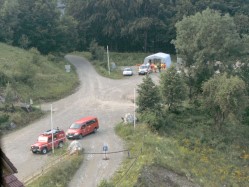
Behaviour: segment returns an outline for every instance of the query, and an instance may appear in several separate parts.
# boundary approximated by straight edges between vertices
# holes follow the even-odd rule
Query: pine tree
[[[186,97],[186,94],[187,90],[184,81],[181,76],[176,70],[174,66],[171,66],[165,73],[161,74],[160,83],[160,89],[162,96],[163,102],[167,105],[168,105],[169,110],[173,109],[173,110],[177,108]]]
[[[161,109],[160,104],[160,99],[161,101],[159,90],[152,80],[147,74],[145,78],[143,78],[143,82],[139,85],[137,90],[138,96],[136,103],[138,107],[137,111],[138,113],[142,113],[148,111],[154,111],[152,112],[158,111]]]

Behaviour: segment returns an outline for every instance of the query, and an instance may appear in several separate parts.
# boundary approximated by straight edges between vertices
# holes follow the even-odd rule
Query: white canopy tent
[[[165,63],[167,68],[170,67],[171,63],[171,59],[170,55],[165,53],[160,52],[158,53],[147,56],[144,60],[144,64],[148,64],[151,59],[152,62],[160,60],[162,62],[160,63]]]

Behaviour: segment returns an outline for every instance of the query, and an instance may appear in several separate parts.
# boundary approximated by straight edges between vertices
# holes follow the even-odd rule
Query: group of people
[[[151,71],[156,73],[158,69],[158,72],[161,72],[161,69],[166,69],[166,64],[165,63],[161,63],[161,62],[156,64],[154,63],[150,60],[149,62],[151,70],[153,70]]]

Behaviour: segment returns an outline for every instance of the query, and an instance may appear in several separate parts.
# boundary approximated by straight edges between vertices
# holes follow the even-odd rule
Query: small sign
[[[106,160],[110,160],[109,159],[106,154],[107,154],[108,149],[108,145],[106,144],[103,145],[103,150],[105,153],[105,157],[102,159]]]
[[[65,65],[65,70],[66,72],[70,72],[71,68],[71,66],[69,65]]]
[[[106,144],[104,144],[103,149],[103,151],[106,151],[104,152],[108,151],[108,145]]]

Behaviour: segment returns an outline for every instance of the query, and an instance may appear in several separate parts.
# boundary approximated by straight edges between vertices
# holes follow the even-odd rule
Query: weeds
[[[131,155],[139,155],[136,162],[129,171],[128,174],[125,174],[132,163],[134,159],[126,159],[111,181],[118,186],[135,186],[136,182],[141,174],[143,166],[155,164],[161,166],[181,175],[185,176],[201,186],[249,186],[249,171],[247,166],[249,159],[249,147],[247,143],[248,137],[248,133],[240,137],[237,135],[249,130],[247,126],[240,126],[240,129],[233,128],[231,123],[223,128],[224,133],[220,133],[213,130],[204,114],[198,113],[194,116],[191,110],[191,121],[188,111],[179,116],[171,113],[171,118],[175,119],[174,128],[164,128],[172,132],[166,132],[158,134],[151,132],[146,125],[139,124],[134,131],[133,126],[119,124],[116,128],[116,132],[126,141],[127,148],[131,151]],[[139,153],[142,147],[142,153]],[[235,135],[237,139],[234,139]],[[230,130],[232,127],[233,131]]]
[[[71,155],[67,157],[63,160],[58,163],[54,166],[52,167],[45,173],[40,177],[28,185],[26,186],[29,187],[42,187],[59,186],[63,187],[68,186],[69,183],[80,166],[83,161],[83,156],[81,153],[80,155],[74,154],[76,155]],[[66,147],[65,145],[63,149],[56,149],[52,159],[57,158],[66,153]],[[51,158],[50,161],[51,163]]]
[[[79,84],[76,72],[73,66],[71,73],[66,73],[64,68],[67,63],[62,56],[55,56],[51,54],[47,56],[43,56],[38,53],[36,49],[33,49],[28,51],[0,43],[0,97],[4,95],[7,85],[10,84],[13,89],[13,92],[18,100],[18,102],[25,103],[30,103],[30,99],[32,99],[34,105],[38,106],[40,103],[58,99],[70,94],[77,86]],[[0,127],[1,133],[6,133],[6,130],[14,130],[7,128],[11,122],[15,123],[17,128],[27,125],[32,121],[42,116],[44,114],[40,111],[39,107],[28,113],[23,111],[17,106],[15,106],[15,111],[10,112],[5,110],[1,105],[0,108],[0,114],[8,117],[3,120],[0,119]],[[13,105],[17,103],[9,103]]]

